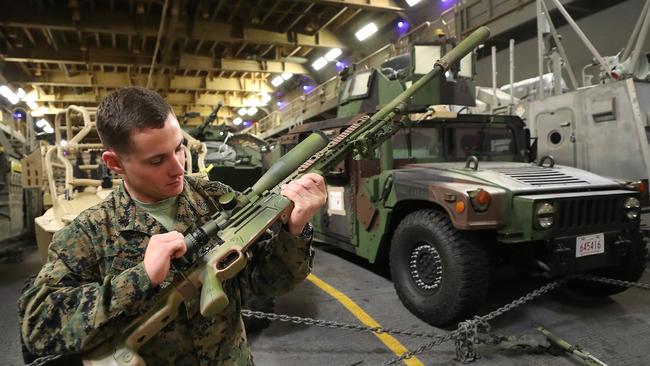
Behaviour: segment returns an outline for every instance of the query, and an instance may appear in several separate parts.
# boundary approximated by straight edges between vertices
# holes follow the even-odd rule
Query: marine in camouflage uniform
[[[167,232],[165,228],[142,208],[138,207],[122,185],[117,188],[104,202],[83,212],[68,226],[55,234],[49,249],[48,260],[38,275],[32,287],[25,291],[19,302],[21,312],[23,340],[31,352],[41,355],[84,352],[106,340],[153,304],[160,290],[170,285],[174,270],[173,268],[161,285],[153,287],[144,269],[143,260],[148,241],[152,235]],[[256,244],[253,257],[245,269],[232,279],[225,281],[224,289],[231,302],[223,313],[213,318],[203,318],[198,311],[198,297],[184,303],[179,310],[179,315],[159,333],[140,348],[139,353],[149,365],[252,365],[253,361],[240,315],[242,290],[261,295],[277,295],[289,290],[306,277],[311,269],[313,254],[309,241],[294,237],[282,229],[278,235],[261,240]],[[217,208],[216,199],[231,188],[217,182],[201,182],[186,176],[183,190],[178,198],[175,231],[187,232],[191,225],[200,226]]]

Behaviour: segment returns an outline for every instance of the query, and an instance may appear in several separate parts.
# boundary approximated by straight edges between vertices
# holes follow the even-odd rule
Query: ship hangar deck
[[[579,345],[609,365],[650,365],[650,355],[647,349],[650,339],[650,291],[633,288],[609,298],[597,299],[581,297],[560,287],[489,322],[495,333],[505,335],[539,335],[534,329],[539,324],[573,344]],[[341,323],[443,335],[454,328],[442,329],[430,326],[409,313],[399,300],[385,268],[364,263],[333,247],[318,245],[312,275],[295,289],[277,300],[276,313],[332,321]],[[424,345],[431,343],[432,339],[335,328],[311,326],[274,320],[266,329],[249,335],[256,364],[264,366],[323,365],[383,365],[395,360],[401,352],[414,351]],[[27,247],[21,263],[0,263],[0,321],[3,331],[0,346],[0,365],[22,365],[18,329],[16,301],[25,279],[39,270],[40,263],[34,247]],[[585,364],[567,354],[556,356],[550,354],[503,349],[493,345],[480,345],[475,348],[482,357],[472,363],[478,365],[574,365]],[[518,278],[513,281],[500,282],[492,287],[488,302],[480,313],[485,314],[545,284],[544,280],[537,278]],[[455,353],[454,342],[446,342],[407,360],[393,363],[415,366],[452,365],[462,363],[454,361]],[[650,283],[650,270],[647,269],[640,282]]]

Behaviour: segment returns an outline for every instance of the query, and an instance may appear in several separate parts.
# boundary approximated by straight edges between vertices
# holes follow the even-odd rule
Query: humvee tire
[[[445,213],[429,209],[414,212],[406,216],[399,224],[392,239],[390,253],[390,267],[395,289],[400,299],[411,312],[424,321],[435,326],[442,326],[475,313],[484,301],[487,294],[489,265],[484,248],[467,233],[456,230]]]
[[[630,235],[631,242],[628,253],[622,260],[621,264],[615,267],[603,268],[589,272],[589,274],[617,280],[630,281],[635,282],[642,276],[646,267],[647,257],[647,249],[645,241],[640,233],[635,233]],[[628,289],[627,287],[602,283],[586,280],[577,280],[568,283],[568,287],[574,291],[585,295],[599,297],[604,297],[616,294],[624,291]]]

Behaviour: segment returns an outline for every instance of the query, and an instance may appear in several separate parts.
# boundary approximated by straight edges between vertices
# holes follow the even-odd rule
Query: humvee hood
[[[521,194],[547,192],[556,192],[578,190],[599,190],[620,188],[619,184],[613,180],[576,168],[556,165],[552,167],[544,167],[529,163],[503,162],[479,162],[477,171],[466,167],[464,162],[449,162],[445,163],[428,163],[410,164],[395,174],[407,181],[441,181],[464,183],[474,183],[501,187],[509,190],[516,194]]]

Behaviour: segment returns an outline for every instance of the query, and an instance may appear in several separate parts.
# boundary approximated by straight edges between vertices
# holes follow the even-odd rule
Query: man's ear
[[[107,150],[102,153],[102,159],[108,168],[118,174],[122,175],[125,171],[123,167],[121,162],[115,152],[111,150]]]

